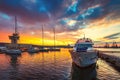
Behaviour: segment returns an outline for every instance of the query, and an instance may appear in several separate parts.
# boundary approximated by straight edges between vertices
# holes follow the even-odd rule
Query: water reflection
[[[10,63],[13,68],[17,68],[17,67],[19,64],[18,57],[20,57],[20,55],[8,55],[11,57],[10,62]]]
[[[80,68],[77,66],[75,65],[77,64],[72,63],[71,77],[71,80],[97,80],[96,76],[97,77],[96,65],[92,65],[91,67],[85,68]]]
[[[13,55],[0,54],[0,80],[95,80],[97,74],[97,78],[99,78],[101,80],[119,80],[120,78],[120,73],[113,68],[104,61],[100,59],[98,61],[99,69],[97,69],[97,73],[96,74],[96,69],[93,67],[92,67],[85,69],[81,69],[77,67],[77,66],[72,63],[72,60],[68,49],[61,49],[61,51],[59,52],[45,52],[33,53],[32,55],[26,52],[22,53],[21,56]]]
[[[19,70],[19,66],[20,62],[18,58],[19,57],[22,55],[9,55],[10,57],[10,62],[9,62],[11,66],[9,74],[9,78],[11,79],[15,79],[13,80],[17,79],[18,74]]]

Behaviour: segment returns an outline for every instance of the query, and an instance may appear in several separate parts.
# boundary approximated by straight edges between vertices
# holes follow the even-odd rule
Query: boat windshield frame
[[[94,44],[88,43],[90,44],[84,44],[79,43],[75,44],[75,47],[83,48],[84,47],[91,47],[92,49],[93,45]]]

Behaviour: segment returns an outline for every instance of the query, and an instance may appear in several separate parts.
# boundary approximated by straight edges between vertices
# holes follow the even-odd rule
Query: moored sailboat
[[[40,50],[36,47],[32,47],[27,50],[29,53],[38,53],[39,51]]]
[[[44,48],[44,25],[43,23],[41,31],[42,33],[42,47],[39,48],[39,52],[46,52],[50,51],[46,48]]]
[[[54,37],[54,47],[49,48],[49,51],[60,51],[60,48],[56,48],[56,38],[55,31],[55,27],[53,27]]]

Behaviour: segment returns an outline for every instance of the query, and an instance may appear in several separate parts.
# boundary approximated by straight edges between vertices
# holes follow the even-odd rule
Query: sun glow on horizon
[[[98,0],[87,0],[89,1],[80,0],[39,0],[12,0],[10,3],[9,0],[2,0],[4,1],[0,1],[0,42],[5,42],[10,43],[10,41],[8,37],[10,34],[11,36],[14,31],[15,24],[17,21],[17,29],[20,34],[20,38],[19,43],[29,44],[33,44],[42,45],[42,44],[47,45],[54,45],[54,32],[55,34],[55,45],[63,45],[74,44],[79,38],[83,38],[84,33],[85,34],[87,38],[91,38],[96,44],[101,42],[102,43],[108,42],[110,43],[114,41],[115,42],[120,43],[120,13],[119,15],[120,9],[120,1],[118,0],[108,0],[103,2],[102,0],[96,1]],[[44,31],[44,42],[43,44],[42,38],[42,34]],[[16,15],[16,20],[15,18]]]

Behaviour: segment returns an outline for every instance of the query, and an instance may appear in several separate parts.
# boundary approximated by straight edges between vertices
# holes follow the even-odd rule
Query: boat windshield
[[[83,48],[84,47],[92,47],[92,44],[76,44],[75,47]]]

